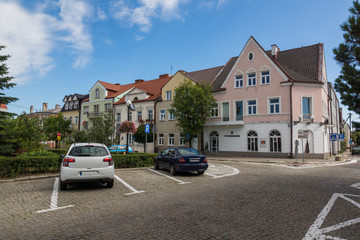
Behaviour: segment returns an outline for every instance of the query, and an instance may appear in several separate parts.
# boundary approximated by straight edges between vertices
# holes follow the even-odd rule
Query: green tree
[[[28,155],[29,155],[31,150],[35,150],[40,148],[40,141],[41,143],[43,137],[43,133],[41,124],[41,120],[37,117],[33,118],[31,118],[24,113],[23,114],[19,116],[16,120],[16,128],[15,128],[17,135],[18,138],[22,147],[24,147],[27,151]]]
[[[72,141],[76,143],[90,142],[89,141],[89,137],[86,131],[82,130],[74,130],[72,133]]]
[[[212,87],[208,84],[195,84],[187,79],[179,86],[175,90],[175,95],[173,103],[171,105],[172,108],[171,111],[177,119],[177,125],[181,130],[182,136],[188,136],[190,144],[191,146],[192,139],[196,137],[198,133],[202,133],[207,118],[211,116],[211,111],[216,102],[212,94]]]
[[[63,139],[67,133],[71,133],[71,131],[70,127],[71,121],[69,120],[65,120],[62,115],[61,112],[59,115],[55,116],[54,115],[44,119],[43,121],[43,125],[44,133],[47,139],[48,140],[52,140],[56,142],[56,148],[58,148],[58,146],[57,133],[61,133]]]
[[[346,105],[351,110],[359,114],[360,114],[360,5],[358,0],[353,2],[353,6],[349,10],[351,14],[346,22],[341,25],[341,29],[345,32],[343,35],[345,42],[340,44],[338,48],[333,49],[337,62],[342,65],[341,73],[335,81],[334,87],[340,94],[342,104]]]
[[[89,130],[88,136],[89,135],[90,142],[102,143],[106,145],[107,146],[111,146],[112,142],[111,138],[114,133],[115,129],[115,120],[114,115],[112,111],[108,112],[107,112],[102,116],[100,116],[92,120],[92,126]]]
[[[7,155],[10,153],[15,151],[18,146],[14,138],[13,127],[13,120],[10,118],[16,114],[5,112],[0,112],[0,155]],[[5,62],[7,61],[10,56],[8,55],[0,55],[0,104],[8,104],[14,102],[18,100],[18,98],[6,96],[4,92],[6,88],[7,89],[14,87],[16,84],[11,81],[15,78],[8,76],[9,72],[8,73],[8,68]],[[0,51],[6,47],[1,45],[0,45]]]

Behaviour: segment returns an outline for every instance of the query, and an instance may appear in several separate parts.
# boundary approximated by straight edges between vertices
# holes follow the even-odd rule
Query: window
[[[224,102],[223,104],[222,102],[222,115],[223,121],[229,121],[229,104],[228,102]]]
[[[150,121],[153,120],[153,110],[149,110],[148,113],[148,118]]]
[[[160,110],[160,119],[158,120],[163,121],[165,121],[165,115],[166,111],[164,110]]]
[[[72,123],[72,117],[69,117],[70,123],[71,125]]]
[[[218,103],[216,103],[212,109],[211,112],[211,116],[214,117],[218,117],[219,116],[218,111]]]
[[[139,111],[137,112],[138,116],[138,121],[142,120],[142,111]]]
[[[74,104],[74,109],[78,109],[79,107],[79,101],[75,101]]]
[[[169,146],[173,146],[174,145],[174,141],[175,139],[174,134],[169,134],[168,143]]]
[[[265,71],[261,72],[261,83],[264,84],[270,84],[270,71]]]
[[[67,101],[65,104],[65,110],[68,110],[69,106],[69,103]]]
[[[170,109],[169,114],[169,120],[175,120],[175,118],[174,114]]]
[[[273,99],[269,99],[270,113],[271,114],[276,114],[280,113],[280,99],[278,98],[271,98]]]
[[[158,143],[158,145],[163,145],[164,143],[164,134],[159,134]]]
[[[172,91],[166,91],[166,100],[171,100],[172,98]]]
[[[256,132],[254,131],[249,131],[247,136],[248,144],[248,151],[258,151],[258,137]]]
[[[111,110],[111,104],[105,104],[105,110],[106,112],[110,112]]]
[[[132,145],[134,144],[134,135],[133,134],[129,134],[129,143],[127,144]]]
[[[99,115],[99,105],[94,105],[94,115],[97,116]]]
[[[77,116],[75,116],[74,124],[77,125],[78,123],[78,121],[79,117]]]
[[[256,100],[249,100],[248,103],[248,115],[256,115],[257,113],[257,111]]]
[[[116,120],[117,122],[121,122],[121,113],[117,113],[116,116]]]
[[[281,152],[281,135],[279,131],[275,130],[274,130],[269,133],[270,140],[270,152]]]
[[[303,97],[302,100],[302,111],[303,119],[306,120],[310,120],[312,112],[311,103],[312,105],[311,97]]]
[[[128,121],[132,121],[132,112],[130,111],[128,115]]]
[[[180,146],[185,146],[185,138],[180,136],[179,140]]]
[[[255,86],[256,84],[256,73],[248,73],[248,86]]]
[[[89,106],[84,106],[84,114],[88,114],[89,110]]]
[[[235,88],[242,88],[243,86],[243,76],[242,74],[240,75],[236,75],[235,78]]]
[[[235,102],[236,112],[236,121],[243,121],[243,101],[237,101]]]
[[[100,90],[98,87],[95,91],[95,98],[98,99],[100,98]]]
[[[253,60],[254,56],[253,52],[249,52],[248,56],[248,60],[251,61]]]
[[[73,109],[73,104],[75,103],[71,101],[69,105],[69,109]]]
[[[89,125],[87,121],[84,121],[83,124],[83,128],[86,130],[88,130],[88,125]]]

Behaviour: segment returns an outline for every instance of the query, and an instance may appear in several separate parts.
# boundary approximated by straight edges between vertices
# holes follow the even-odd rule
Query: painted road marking
[[[315,221],[311,226],[303,239],[303,240],[322,239],[336,239],[341,240],[328,234],[331,232],[352,225],[360,223],[360,217],[343,222],[339,223],[329,227],[321,228],[323,223],[324,223],[325,219],[333,206],[335,204],[336,200],[341,199],[347,201],[360,209],[360,195],[336,193],[335,193],[333,195],[326,205],[320,213]],[[350,187],[360,188],[360,183],[355,183]],[[356,201],[348,197],[352,197],[358,199]]]
[[[175,178],[159,172],[154,170],[150,168],[147,169],[158,174],[164,176],[173,180],[179,183],[180,184],[186,184],[191,182],[184,182],[180,180]]]
[[[312,164],[310,163],[308,164],[296,166],[287,165],[284,163],[277,164],[271,163],[264,163],[246,162],[249,164],[253,164],[271,166],[275,166],[299,170],[300,169],[316,168],[325,167],[330,167],[342,165],[353,164],[358,162],[358,160],[352,159],[351,160],[343,163],[330,163]]]
[[[204,173],[204,174],[213,178],[218,178],[227,177],[239,174],[240,172],[237,168],[228,166],[226,165],[218,164],[216,165],[221,166],[230,169],[231,171],[230,173],[226,173],[221,175],[216,175],[217,173],[221,173],[221,171],[214,165],[213,165],[209,167],[213,167],[216,169],[211,169],[212,174],[207,172]]]
[[[131,186],[126,182],[120,178],[116,175],[113,176],[119,181],[126,187],[132,191],[131,193],[127,193],[124,195],[129,195],[141,193],[146,192],[144,191],[139,191],[134,188]]]
[[[356,183],[350,186],[358,189],[360,189],[360,183]]]
[[[58,202],[58,194],[59,182],[59,178],[56,178],[54,184],[53,190],[51,198],[50,209],[48,209],[37,211],[37,213],[41,213],[45,212],[58,210],[67,208],[76,206],[74,205],[70,205],[62,207],[59,207],[57,206]]]

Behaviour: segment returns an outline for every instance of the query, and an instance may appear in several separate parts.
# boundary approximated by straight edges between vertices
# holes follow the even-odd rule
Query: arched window
[[[274,130],[269,133],[270,143],[270,152],[281,152],[281,135],[279,131],[275,130]]]
[[[216,131],[212,131],[210,134],[210,152],[213,153],[217,153],[219,150],[219,135]]]
[[[138,101],[138,97],[134,97],[133,101]]]
[[[258,151],[258,136],[256,132],[254,131],[249,131],[247,135],[248,145],[248,150],[251,151]]]
[[[95,91],[95,98],[98,99],[100,98],[100,90],[98,87]]]

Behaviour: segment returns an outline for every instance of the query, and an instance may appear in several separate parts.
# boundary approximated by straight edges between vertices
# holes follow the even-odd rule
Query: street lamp
[[[127,100],[126,103],[126,104],[128,111],[128,120],[129,122],[130,115],[130,111],[135,111],[135,107],[132,103],[131,100]],[[127,131],[126,146],[126,154],[128,154],[129,142],[129,134]]]

